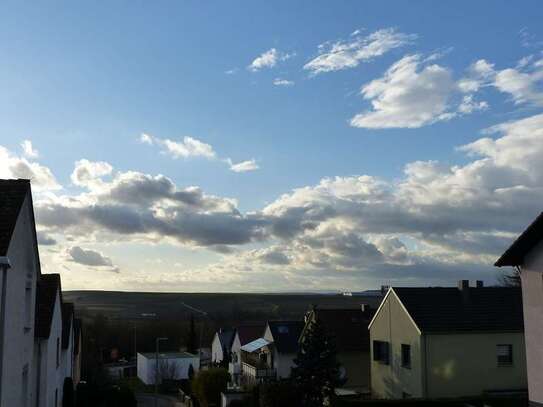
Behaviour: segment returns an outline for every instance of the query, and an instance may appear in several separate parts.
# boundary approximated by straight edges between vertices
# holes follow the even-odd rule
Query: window
[[[374,340],[373,343],[373,360],[376,361],[380,362],[384,364],[389,364],[389,343],[387,342]]]
[[[510,344],[501,344],[497,345],[497,362],[498,366],[509,366],[513,365],[513,346]]]
[[[411,346],[407,344],[402,344],[401,347],[401,366],[404,368],[410,369],[411,367]]]
[[[60,365],[60,338],[57,337],[56,348],[56,367],[58,368]]]

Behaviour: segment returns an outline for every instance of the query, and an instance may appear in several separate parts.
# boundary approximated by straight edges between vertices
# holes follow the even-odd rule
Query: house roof
[[[60,292],[60,274],[43,274],[37,282],[37,293],[35,319],[35,336],[39,338],[49,338],[51,330],[51,326],[53,317],[57,292]]]
[[[363,311],[360,309],[320,309],[318,308],[312,311],[323,325],[329,335],[333,336],[335,340],[336,348],[338,352],[347,351],[364,351],[369,350],[370,345],[368,325],[376,310]]]
[[[74,307],[73,303],[63,303],[62,306],[62,348],[67,349],[69,345],[70,335],[72,327],[72,323],[74,311]]]
[[[165,359],[191,359],[198,358],[198,355],[193,354],[186,352],[162,352],[158,353],[158,360]],[[148,359],[152,359],[156,360],[156,353],[154,352],[150,352],[144,353],[140,352],[137,354],[139,354]]]
[[[505,266],[518,266],[523,264],[524,258],[537,244],[543,240],[543,213],[541,213],[532,223],[513,243],[494,264],[499,267]]]
[[[262,324],[256,324],[254,325],[246,325],[240,326],[236,328],[236,332],[239,338],[241,346],[243,346],[249,343],[262,336],[266,327]]]
[[[6,256],[21,208],[27,195],[30,190],[30,180],[0,180],[0,256]]]
[[[391,289],[397,296],[414,322],[422,332],[434,333],[475,332],[514,332],[523,331],[523,314],[521,289],[514,287],[492,287],[468,288],[466,293],[455,287],[449,288],[395,288]]]
[[[268,323],[276,349],[281,353],[295,353],[298,349],[298,341],[304,326],[304,321],[269,321]]]
[[[268,344],[272,343],[264,338],[258,338],[246,344],[240,348],[243,351],[251,353],[264,347],[270,345]]]
[[[220,342],[223,349],[230,349],[234,338],[234,333],[236,332],[232,329],[222,329],[221,331],[217,332],[218,337]]]

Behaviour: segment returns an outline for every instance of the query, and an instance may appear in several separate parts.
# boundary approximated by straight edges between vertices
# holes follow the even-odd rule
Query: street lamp
[[[160,341],[165,341],[169,339],[165,337],[157,337],[156,340],[156,350],[155,359],[156,363],[155,380],[155,407],[158,405],[158,386],[159,366],[159,345]]]

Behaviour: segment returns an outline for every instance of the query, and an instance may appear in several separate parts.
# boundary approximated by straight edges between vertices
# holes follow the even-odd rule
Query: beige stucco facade
[[[372,354],[375,340],[390,343],[390,353],[389,364],[371,360],[371,374],[372,392],[375,397],[382,398],[424,397],[432,398],[472,396],[479,395],[486,391],[515,390],[525,389],[527,385],[525,343],[523,333],[492,332],[463,334],[449,333],[427,335],[420,331],[394,292],[390,291],[384,300],[370,327]],[[496,346],[509,343],[513,348],[513,364],[509,366],[498,366],[497,359]],[[401,366],[401,344],[411,345],[411,368],[406,368]]]
[[[374,351],[374,341],[390,342],[390,361],[388,365],[378,361],[371,360],[371,389],[374,397],[393,399],[403,397],[404,393],[416,397],[424,397],[423,380],[423,369],[424,363],[421,348],[422,338],[416,326],[411,320],[396,296],[389,292],[374,319],[370,329],[370,343],[372,356]],[[401,367],[401,344],[411,345],[411,369]]]
[[[523,307],[526,343],[529,396],[531,403],[543,405],[543,362],[543,242],[540,242],[526,257],[524,263],[521,269],[521,275],[523,299]]]

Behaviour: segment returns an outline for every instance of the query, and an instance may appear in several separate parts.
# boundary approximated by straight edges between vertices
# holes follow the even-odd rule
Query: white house
[[[212,363],[221,363],[225,358],[228,359],[234,335],[234,329],[221,329],[215,333],[212,343]]]
[[[62,400],[63,384],[66,376],[62,353],[62,327],[63,323],[60,278],[59,274],[46,274],[41,276],[38,286],[36,325],[36,341],[35,352],[36,368],[35,393],[39,406],[48,407],[57,407]]]
[[[241,347],[241,382],[246,383],[254,383],[267,382],[290,377],[292,367],[294,367],[294,360],[297,354],[300,336],[304,326],[304,321],[269,321],[266,326],[263,337],[257,339]]]
[[[159,375],[158,380],[159,384],[164,379],[180,380],[189,378],[189,371],[191,364],[195,374],[199,371],[200,365],[199,356],[186,352],[164,352],[158,354]],[[155,375],[157,363],[156,354],[152,352],[150,353],[137,353],[137,375],[140,380],[146,384],[155,384]]]
[[[521,280],[524,320],[529,397],[531,406],[543,406],[543,348],[543,212],[535,220],[516,240],[494,264],[499,267],[508,266],[514,267],[519,272]]]
[[[36,290],[36,285],[40,272],[40,267],[30,186],[30,182],[25,180],[0,180],[0,287],[0,407],[23,406],[35,406],[35,393],[32,385],[35,376],[34,361],[34,325]]]
[[[230,351],[230,355],[229,372],[231,376],[231,384],[235,387],[240,386],[241,362],[241,347],[263,336],[265,327],[263,323],[256,325],[244,325],[236,328]]]
[[[41,275],[39,255],[30,184],[30,180],[0,180],[0,407],[20,406],[25,407],[58,406],[62,401],[62,390],[65,377],[79,377],[79,370],[73,368],[74,354],[74,335],[73,310],[66,315],[65,332],[63,336],[63,323],[62,300],[59,275]]]

